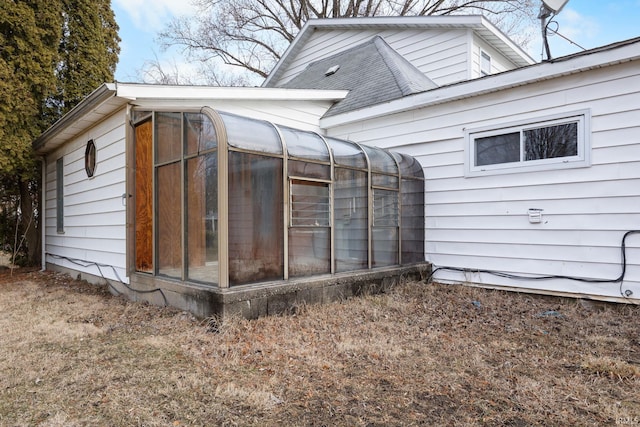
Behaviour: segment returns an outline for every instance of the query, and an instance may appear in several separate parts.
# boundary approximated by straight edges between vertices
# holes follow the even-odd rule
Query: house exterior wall
[[[126,207],[121,195],[126,194],[125,119],[126,110],[122,109],[65,144],[46,158],[46,172],[44,193],[45,209],[44,251],[47,265],[89,274],[95,278],[103,275],[109,279],[127,281],[126,272]],[[64,233],[58,233],[56,225],[56,160],[63,157]],[[96,173],[91,179],[86,176],[84,159],[86,144],[92,138],[96,146]],[[103,265],[99,270],[95,263]]]
[[[388,30],[331,30],[316,31],[307,42],[304,49],[300,52],[282,76],[275,86],[282,85],[304,70],[309,63],[332,55],[351,47],[365,42],[378,35],[382,37],[395,50],[408,60],[437,84],[443,85],[468,79],[468,49],[469,45],[468,40],[469,35],[466,29],[436,29],[428,30],[395,28]]]
[[[626,231],[640,229],[640,75],[638,60],[491,93],[327,129],[329,135],[404,152],[417,158],[424,167],[426,182],[426,258],[435,266],[495,270],[521,275],[557,275],[616,280],[621,272],[621,239]],[[572,112],[586,109],[590,111],[591,167],[465,177],[464,161],[466,153],[465,130]],[[621,291],[629,290],[633,299],[640,299],[640,235],[634,233],[626,241],[627,270],[624,283],[587,283],[564,279],[538,281],[509,279],[486,274],[438,271],[436,281],[462,282],[546,292],[588,296],[603,299],[621,299]],[[528,222],[529,208],[543,209],[543,222],[536,224]]]

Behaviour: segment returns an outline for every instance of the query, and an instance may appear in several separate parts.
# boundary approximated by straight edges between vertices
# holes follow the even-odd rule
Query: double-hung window
[[[466,151],[465,168],[466,176],[472,176],[540,170],[581,167],[590,166],[589,111],[582,111],[567,115],[546,117],[526,122],[511,123],[502,127],[480,128],[466,131]]]

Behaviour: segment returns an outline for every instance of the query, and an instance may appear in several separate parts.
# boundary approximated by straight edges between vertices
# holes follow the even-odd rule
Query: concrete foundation
[[[431,266],[428,262],[407,266],[383,268],[356,272],[352,272],[238,286],[225,289],[140,274],[131,275],[129,285],[110,280],[111,290],[123,294],[132,300],[143,301],[162,306],[167,305],[188,311],[201,318],[215,317],[221,320],[230,316],[240,316],[251,319],[257,318],[261,316],[293,313],[304,305],[326,303],[366,294],[383,293],[404,280],[423,280],[430,274]],[[51,269],[65,272],[75,277],[80,274],[81,278],[93,283],[104,283],[105,279],[52,265],[48,265]]]

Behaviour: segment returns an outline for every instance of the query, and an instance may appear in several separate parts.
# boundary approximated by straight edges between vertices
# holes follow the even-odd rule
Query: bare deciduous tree
[[[517,42],[527,42],[521,30],[535,19],[540,2],[532,0],[194,0],[197,7],[197,15],[192,17],[185,16],[174,19],[159,35],[163,47],[178,46],[188,60],[206,63],[217,61],[249,72],[248,74],[265,78],[308,19],[384,16],[410,16],[472,14],[484,14],[508,35],[519,35]]]

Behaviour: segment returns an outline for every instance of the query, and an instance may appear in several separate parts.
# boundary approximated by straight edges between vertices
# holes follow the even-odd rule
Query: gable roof
[[[483,16],[479,15],[442,16],[419,16],[342,18],[314,19],[307,21],[263,83],[261,87],[272,87],[278,82],[282,75],[315,32],[331,30],[354,30],[359,31],[365,29],[381,30],[397,28],[432,29],[450,28],[455,29],[471,29],[481,38],[498,50],[518,67],[529,65],[535,62],[530,56]]]
[[[330,108],[325,117],[350,111],[432,89],[438,86],[387,44],[382,37],[376,36],[366,42],[310,64],[300,74],[280,87],[294,89],[350,90],[348,96]]]

